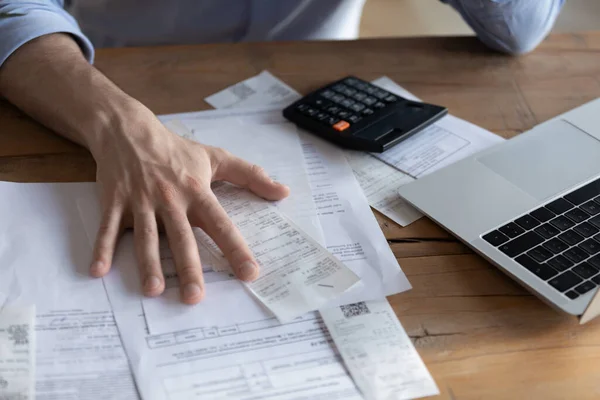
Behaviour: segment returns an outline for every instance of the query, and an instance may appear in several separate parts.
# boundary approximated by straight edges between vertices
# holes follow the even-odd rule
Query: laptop
[[[571,315],[582,315],[600,286],[600,98],[539,125],[529,131],[430,174],[402,187],[399,192],[402,197],[549,304]]]

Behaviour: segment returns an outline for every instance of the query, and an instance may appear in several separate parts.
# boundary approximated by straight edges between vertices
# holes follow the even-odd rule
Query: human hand
[[[240,233],[219,203],[210,186],[212,181],[223,180],[247,188],[265,199],[278,201],[289,194],[288,187],[272,181],[260,167],[248,163],[221,149],[190,141],[171,132],[146,108],[132,110],[126,121],[115,126],[112,135],[103,139],[101,145],[89,146],[97,163],[97,177],[102,193],[103,218],[97,237],[90,271],[93,276],[100,277],[109,272],[117,242],[124,229],[133,227],[135,248],[144,294],[155,297],[163,292],[165,285],[159,257],[159,226],[165,230],[180,281],[182,301],[189,304],[198,303],[204,296],[204,285],[200,259],[192,227],[202,228],[221,249],[239,279],[250,281],[258,277],[258,265]]]

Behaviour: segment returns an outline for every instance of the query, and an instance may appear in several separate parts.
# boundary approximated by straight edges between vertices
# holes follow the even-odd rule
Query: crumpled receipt
[[[0,308],[0,400],[32,400],[35,396],[35,306],[17,307],[4,306]]]
[[[315,311],[334,298],[360,282],[360,278],[350,269],[336,258],[317,242],[299,228],[274,206],[244,189],[225,183],[218,183],[213,186],[213,191],[221,204],[246,240],[260,267],[260,275],[255,281],[246,283],[249,290],[283,323],[298,317],[310,311]],[[215,244],[206,244],[212,251],[216,251]]]

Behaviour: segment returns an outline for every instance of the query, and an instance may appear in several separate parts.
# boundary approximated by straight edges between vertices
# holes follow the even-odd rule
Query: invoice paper
[[[0,399],[14,399],[33,400],[35,396],[35,364],[36,344],[34,324],[35,318],[35,306],[19,307],[0,307]]]
[[[398,196],[399,184],[403,184],[409,181],[410,177],[382,163],[376,158],[366,158],[360,159],[348,160],[370,205],[397,223],[403,226],[410,224],[422,216],[419,212]],[[271,104],[280,104],[280,109],[301,97],[296,91],[297,97],[286,104],[279,101],[270,94],[282,91],[294,90],[283,82],[272,75],[267,70],[262,73],[230,87],[218,93],[222,96],[233,97],[236,86],[252,84],[258,89],[248,94],[243,103],[239,105],[227,105],[232,108],[249,107],[259,107]],[[216,108],[223,108],[221,104],[208,102]],[[279,89],[259,90],[263,88],[275,88]],[[355,152],[349,151],[348,155]],[[256,83],[265,81],[261,84]]]
[[[371,400],[403,400],[436,395],[440,391],[386,299],[350,304],[319,311],[346,366],[354,380],[366,399]]]
[[[216,108],[239,108],[252,107],[257,104],[262,105],[276,105],[285,106],[299,99],[300,95],[293,89],[266,71],[264,71],[258,75],[238,83],[206,98],[205,101]]]
[[[273,318],[233,324],[217,324],[205,327],[200,320],[195,328],[182,330],[175,326],[169,331],[159,335],[148,334],[143,315],[139,309],[126,312],[116,312],[116,319],[142,397],[146,400],[197,400],[316,399],[338,399],[359,400],[363,398],[346,370],[340,357],[331,341],[320,317],[315,313],[310,313],[283,325]]]
[[[447,115],[434,124],[383,153],[373,153],[374,156],[403,172],[415,178],[426,175],[466,157],[503,141],[503,138],[466,121],[451,115]],[[398,85],[387,77],[382,77],[371,82],[399,96],[418,101],[418,98]]]
[[[0,277],[0,291],[7,296],[4,307],[14,307],[35,304],[36,368],[36,398],[41,399],[68,399],[95,400],[99,398],[125,400],[138,398],[135,386],[113,317],[102,280],[90,277],[88,270],[93,255],[74,200],[78,198],[95,198],[94,183],[43,183],[27,184],[0,182]]]

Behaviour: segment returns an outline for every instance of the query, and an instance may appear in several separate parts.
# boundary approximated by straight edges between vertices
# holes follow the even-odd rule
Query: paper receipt
[[[360,281],[359,277],[308,235],[302,231],[290,220],[279,212],[277,208],[243,189],[224,183],[219,183],[213,186],[213,191],[232,220],[241,232],[255,256],[261,270],[259,278],[253,282],[246,284],[252,293],[282,322],[289,321],[310,311],[316,310]]]
[[[386,299],[374,301],[362,302],[319,311],[352,377],[367,400],[398,400],[411,399],[439,394],[439,390],[423,362]]]
[[[11,307],[7,306],[0,309],[0,399],[19,400],[29,400],[34,399],[35,393],[35,331],[34,327],[35,319],[35,307]]]

